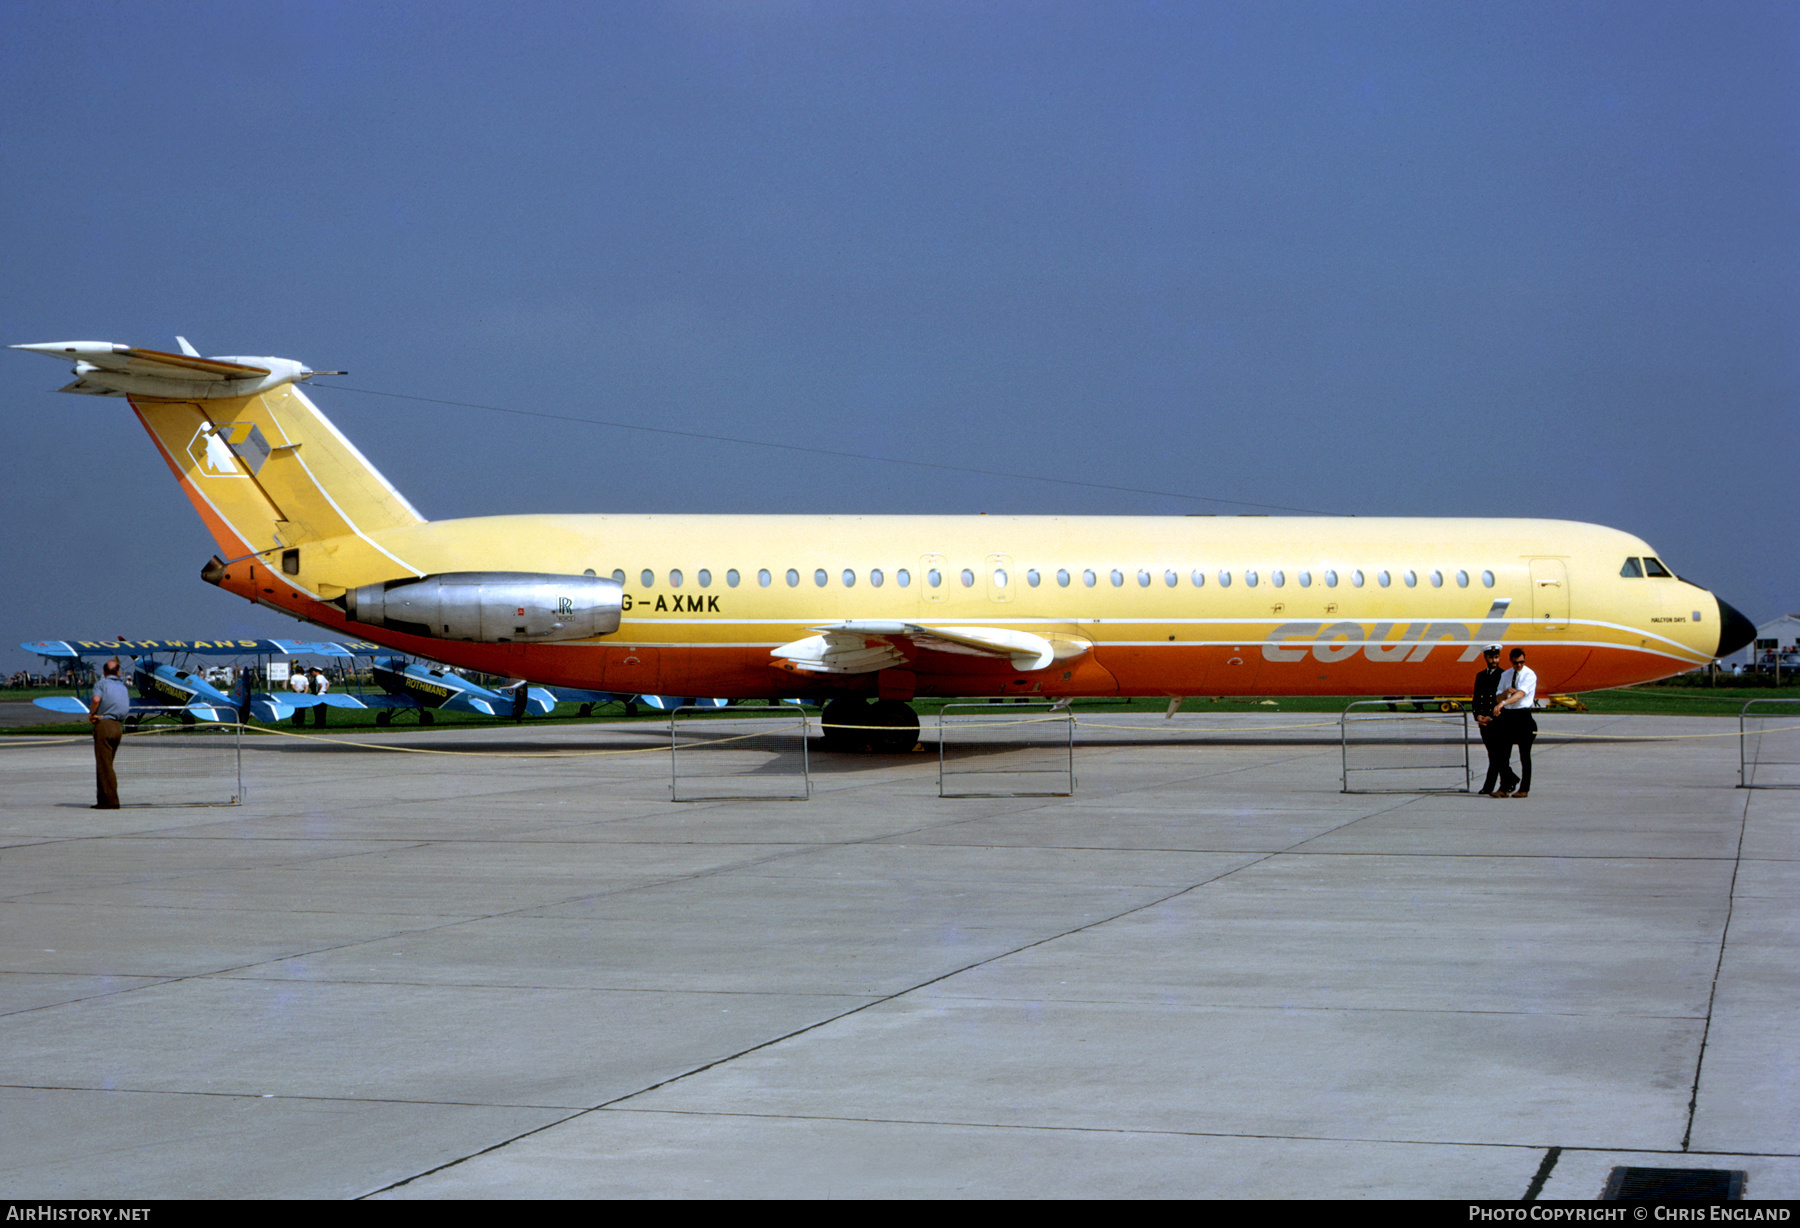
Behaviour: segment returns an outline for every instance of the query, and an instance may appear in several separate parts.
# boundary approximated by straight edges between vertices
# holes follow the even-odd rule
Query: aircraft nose
[[[1722,657],[1749,645],[1755,637],[1755,626],[1740,612],[1721,599],[1716,599],[1719,609],[1721,629],[1715,657]]]

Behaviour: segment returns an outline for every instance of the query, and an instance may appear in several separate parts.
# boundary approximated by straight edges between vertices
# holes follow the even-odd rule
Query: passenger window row
[[[1353,569],[1341,576],[1337,569],[1287,571],[1279,568],[1268,571],[1266,581],[1275,588],[1285,588],[1290,578],[1301,588],[1340,586],[1340,578],[1354,588],[1364,588],[1368,578],[1362,569]],[[1137,587],[1150,588],[1159,580],[1165,588],[1179,588],[1184,578],[1176,569],[1165,569],[1158,578],[1151,570],[1139,568],[1132,577]],[[1448,577],[1441,569],[1432,569],[1423,576],[1431,588],[1442,588],[1448,579],[1461,589],[1471,586],[1471,573],[1461,568]],[[1192,568],[1185,577],[1191,587],[1205,588],[1209,575],[1202,568]],[[1113,568],[1104,573],[1111,587],[1124,588],[1128,581],[1126,570]],[[1241,572],[1242,583],[1251,588],[1260,587],[1266,576],[1255,568]],[[1081,587],[1098,587],[1101,573],[1090,567],[1078,573]],[[946,580],[940,568],[928,568],[924,576],[927,587],[941,588]],[[882,588],[891,578],[882,568],[865,573],[870,587]],[[833,579],[827,568],[815,568],[810,575],[814,587],[827,587]],[[1418,587],[1421,576],[1415,569],[1406,569],[1397,577],[1406,588]],[[973,588],[977,576],[973,568],[962,568],[956,577],[962,588]],[[781,576],[788,588],[801,587],[802,572],[791,567]],[[913,583],[909,568],[893,571],[891,580],[904,589]],[[1074,582],[1074,575],[1066,567],[1053,573],[1056,585],[1067,588]],[[1383,568],[1372,576],[1378,587],[1390,588],[1396,576]],[[1007,570],[996,568],[991,576],[995,588],[1006,588],[1011,581]],[[1216,584],[1224,589],[1232,586],[1235,574],[1227,568],[1216,572]],[[859,582],[855,569],[844,569],[838,578],[843,587],[852,588]],[[756,572],[757,585],[766,588],[776,583],[774,573],[765,568]],[[680,589],[688,579],[681,569],[667,572],[667,584]],[[711,587],[714,577],[712,571],[702,568],[693,577],[700,588]],[[1041,586],[1044,577],[1037,567],[1025,570],[1026,583],[1033,588]],[[658,573],[646,568],[640,572],[640,587],[655,588]],[[1655,559],[1644,559],[1649,575],[1670,575]],[[740,571],[731,568],[724,573],[725,585],[735,588],[740,584]],[[1497,582],[1492,569],[1479,572],[1481,586],[1492,589]],[[1644,575],[1634,569],[1639,560],[1629,559],[1621,575]],[[623,585],[627,572],[615,568],[611,577]]]

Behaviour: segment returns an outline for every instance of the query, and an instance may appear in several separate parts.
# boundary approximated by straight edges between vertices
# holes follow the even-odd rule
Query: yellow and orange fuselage
[[[348,636],[462,667],[552,684],[618,692],[744,697],[863,694],[903,699],[918,695],[1441,695],[1466,690],[1488,641],[1527,648],[1541,690],[1577,691],[1661,678],[1711,661],[1727,619],[1743,620],[1705,590],[1668,575],[1627,574],[1653,550],[1637,537],[1600,526],[1552,520],[1167,517],[526,515],[425,521],[291,383],[245,397],[184,400],[132,396],[134,408],[222,549],[207,577],[230,591]],[[479,642],[413,634],[352,619],[344,595],[361,587],[443,574],[485,572],[619,578],[618,630],[565,642]],[[1030,638],[1055,656],[977,652],[929,640],[867,637],[894,647],[880,669],[822,674],[799,665],[792,647],[823,627],[873,625]]]

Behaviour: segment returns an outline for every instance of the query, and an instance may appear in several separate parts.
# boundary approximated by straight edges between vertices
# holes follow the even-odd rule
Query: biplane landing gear
[[[434,723],[435,719],[434,713],[430,709],[422,708],[419,711],[419,720],[421,725],[430,725]]]
[[[587,717],[591,716],[594,704],[590,703],[581,703],[578,708],[578,715],[582,717]]]
[[[392,709],[378,709],[375,718],[378,727],[386,727],[391,724],[392,714]]]
[[[860,698],[844,697],[827,702],[821,714],[823,736],[821,750],[848,753],[896,754],[909,752],[918,743],[920,726],[917,715],[908,705],[897,700],[877,700],[872,703]]]

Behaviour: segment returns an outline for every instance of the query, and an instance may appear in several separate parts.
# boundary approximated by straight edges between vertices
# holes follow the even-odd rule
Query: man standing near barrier
[[[90,706],[90,722],[93,727],[97,801],[93,809],[120,809],[114,765],[114,758],[122,740],[123,720],[129,715],[131,703],[129,693],[120,676],[120,661],[115,657],[104,664],[102,677],[96,682]]]
[[[1503,795],[1511,794],[1518,783],[1518,778],[1510,768],[1510,746],[1496,716],[1500,683],[1503,673],[1499,665],[1502,648],[1497,642],[1484,647],[1485,667],[1475,678],[1472,697],[1472,708],[1488,758],[1488,768],[1480,795],[1492,795],[1498,782]]]
[[[1516,647],[1510,654],[1512,668],[1501,675],[1498,715],[1502,736],[1505,740],[1502,753],[1509,762],[1512,746],[1518,746],[1520,759],[1520,773],[1517,790],[1509,795],[1515,798],[1528,798],[1532,779],[1531,746],[1538,731],[1532,711],[1536,696],[1537,675],[1525,665],[1526,652]],[[1507,797],[1509,792],[1504,789],[1495,793],[1494,797]]]

